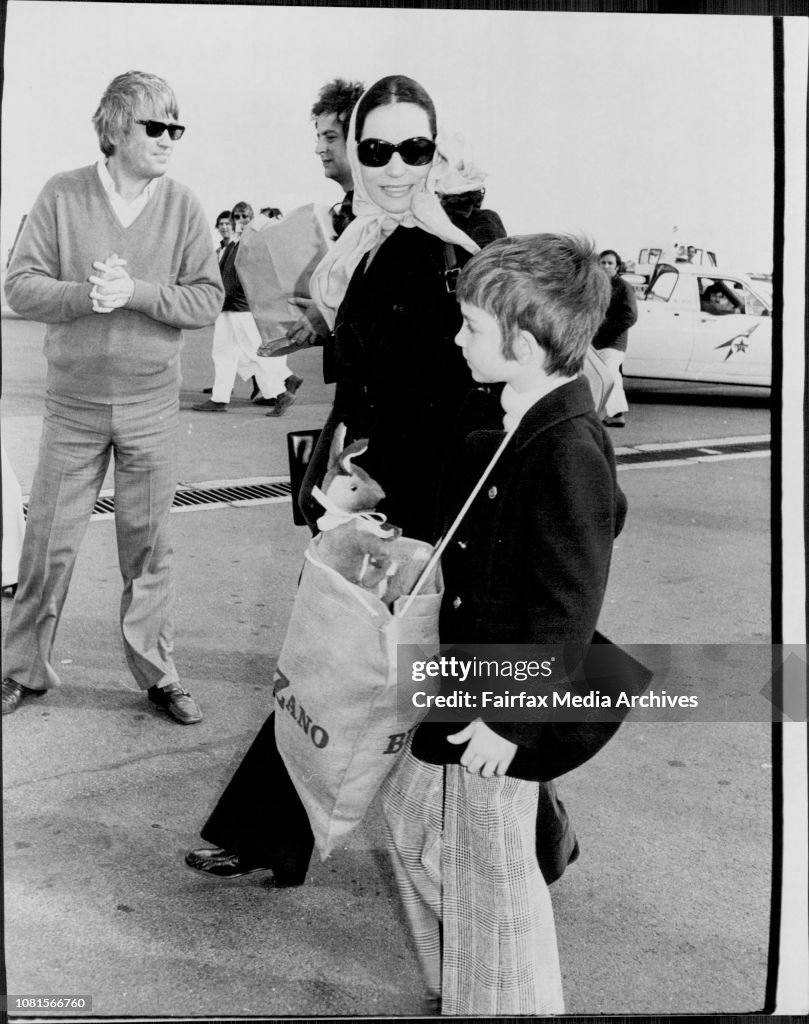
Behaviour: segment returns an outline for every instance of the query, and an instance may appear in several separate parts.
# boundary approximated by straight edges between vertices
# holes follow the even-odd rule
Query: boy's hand
[[[447,736],[449,742],[457,745],[468,741],[466,749],[461,757],[460,762],[470,774],[480,772],[482,777],[489,777],[494,774],[501,776],[506,773],[517,750],[517,745],[495,733],[481,719],[475,719],[460,732]]]

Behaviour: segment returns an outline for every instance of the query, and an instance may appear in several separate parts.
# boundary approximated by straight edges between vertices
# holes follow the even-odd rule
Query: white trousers
[[[285,391],[285,380],[291,374],[285,356],[259,357],[255,354],[262,341],[252,312],[222,312],[215,323],[212,351],[215,375],[211,399],[216,402],[229,403],[237,373],[244,381],[254,376],[263,398],[274,398]]]
[[[628,411],[628,404],[624,390],[621,368],[626,353],[621,350],[610,348],[603,348],[598,350],[598,354],[609,369],[613,378],[614,386],[606,403],[605,410],[607,416],[612,416]]]

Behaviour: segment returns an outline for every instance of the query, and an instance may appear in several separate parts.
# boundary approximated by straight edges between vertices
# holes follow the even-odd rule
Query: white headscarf
[[[414,196],[409,210],[395,215],[384,210],[370,198],[364,184],[361,165],[357,156],[356,119],[362,97],[352,112],[346,145],[354,186],[353,210],[355,218],[314,270],[310,283],[310,293],[331,329],[334,325],[337,311],[342,301],[353,273],[365,254],[373,250],[398,227],[418,227],[443,240],[460,246],[473,254],[480,249],[467,234],[455,226],[444,211],[435,191],[435,184],[446,171],[447,161],[441,151],[441,134],[436,139],[437,147],[433,165],[420,190]]]

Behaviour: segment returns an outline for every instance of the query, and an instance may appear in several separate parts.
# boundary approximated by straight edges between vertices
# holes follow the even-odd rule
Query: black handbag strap
[[[460,268],[458,264],[455,247],[451,242],[445,241],[443,244],[444,278],[445,286],[449,294],[456,294],[457,283],[460,272]]]

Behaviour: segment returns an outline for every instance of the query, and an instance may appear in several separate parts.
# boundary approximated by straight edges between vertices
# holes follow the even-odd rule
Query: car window
[[[670,299],[678,279],[678,272],[672,268],[668,268],[660,271],[649,290],[647,296],[648,299],[666,302]]]
[[[769,310],[765,303],[759,297],[752,293],[746,286],[743,291],[745,304],[745,311],[748,315],[761,316],[770,316]]]

